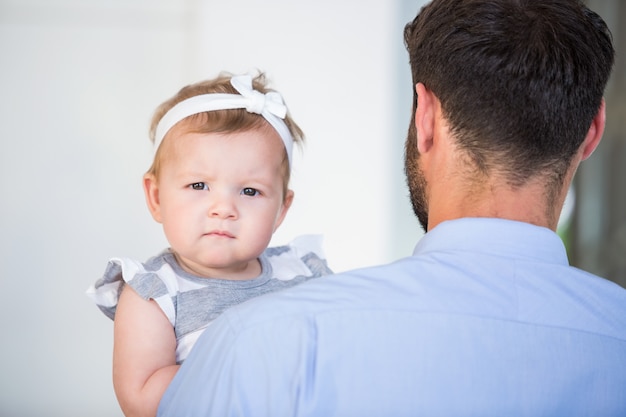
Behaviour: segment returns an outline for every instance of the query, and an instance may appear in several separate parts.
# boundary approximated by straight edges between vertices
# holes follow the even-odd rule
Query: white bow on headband
[[[245,109],[249,112],[261,115],[278,132],[285,146],[290,166],[292,162],[293,139],[289,130],[283,119],[286,117],[287,109],[280,94],[276,92],[271,92],[264,94],[252,88],[252,79],[250,75],[232,76],[231,85],[241,94],[224,94],[220,93],[199,95],[182,101],[174,106],[162,117],[157,126],[155,134],[155,151],[169,130],[178,122],[192,115],[210,111],[236,109]]]

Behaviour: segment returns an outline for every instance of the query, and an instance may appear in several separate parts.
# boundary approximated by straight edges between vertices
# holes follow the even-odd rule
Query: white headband
[[[250,75],[232,76],[231,85],[241,94],[207,94],[195,96],[178,103],[167,112],[161,119],[156,128],[154,145],[156,150],[169,130],[180,121],[192,115],[210,111],[236,109],[245,109],[249,112],[261,115],[277,131],[283,142],[286,150],[290,166],[292,162],[292,156],[293,138],[284,120],[287,112],[287,108],[280,94],[276,92],[271,92],[264,94],[252,88],[252,79]]]

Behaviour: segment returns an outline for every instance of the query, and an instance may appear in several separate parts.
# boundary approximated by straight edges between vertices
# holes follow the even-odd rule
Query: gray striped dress
[[[283,246],[267,248],[259,258],[262,268],[261,274],[252,280],[233,280],[199,277],[186,272],[179,266],[173,254],[169,249],[143,263],[127,258],[112,258],[108,263],[103,277],[99,279],[87,290],[87,294],[109,318],[114,319],[118,299],[124,285],[128,283],[142,298],[155,300],[174,328],[177,341],[176,357],[177,363],[182,363],[200,335],[209,324],[226,309],[254,297],[294,286],[307,280],[333,273],[328,267],[321,246],[322,236],[314,235],[303,235]]]

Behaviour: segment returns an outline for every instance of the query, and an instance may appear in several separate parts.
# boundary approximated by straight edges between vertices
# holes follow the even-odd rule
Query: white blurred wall
[[[303,153],[297,153],[292,185],[296,193],[296,203],[273,241],[280,244],[301,233],[323,233],[329,265],[337,271],[389,261],[409,254],[420,233],[410,213],[402,175],[401,148],[409,114],[410,79],[402,42],[402,27],[415,13],[423,1],[327,0],[300,2],[285,0],[189,1],[161,0],[0,0],[0,322],[3,335],[0,347],[0,416],[121,416],[111,385],[112,323],[83,295],[86,288],[101,274],[109,256],[129,256],[144,260],[166,246],[161,230],[145,209],[140,180],[150,162],[151,148],[146,135],[153,108],[185,84],[217,75],[220,70],[239,72],[262,68],[285,98],[293,116],[305,131],[309,141]]]

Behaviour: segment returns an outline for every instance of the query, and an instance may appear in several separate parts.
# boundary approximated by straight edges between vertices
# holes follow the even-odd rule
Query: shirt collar
[[[560,237],[550,229],[523,222],[492,218],[465,218],[442,222],[424,235],[416,245],[413,254],[418,255],[434,251],[449,251],[453,250],[471,252],[486,252],[490,254],[567,265],[569,264],[564,244]]]

